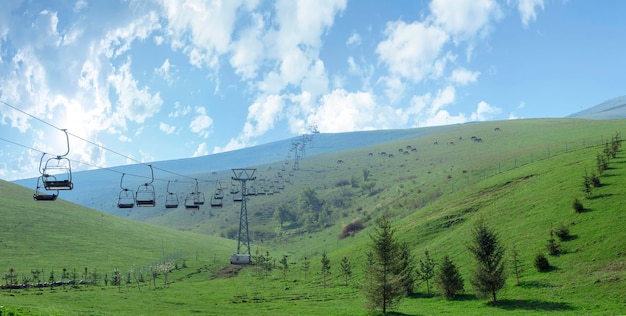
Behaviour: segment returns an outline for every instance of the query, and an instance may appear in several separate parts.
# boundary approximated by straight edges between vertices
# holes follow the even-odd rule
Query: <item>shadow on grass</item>
[[[507,310],[525,310],[548,311],[571,311],[575,309],[569,303],[559,302],[553,302],[537,300],[511,299],[505,299],[501,300],[494,304],[488,304],[491,306]]]
[[[587,197],[587,199],[591,200],[602,199],[600,198],[610,197],[614,195],[615,194],[609,193],[604,193],[606,194],[601,194],[590,196],[592,197]]]
[[[432,298],[436,296],[434,293],[426,294],[428,293],[412,293],[407,296],[412,299],[428,298]]]

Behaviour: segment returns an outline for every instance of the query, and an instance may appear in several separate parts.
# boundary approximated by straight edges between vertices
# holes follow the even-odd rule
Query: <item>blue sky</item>
[[[307,0],[303,1],[203,1],[195,0],[109,1],[1,1],[0,6],[0,100],[61,129],[143,162],[201,156],[289,138],[309,131],[313,125],[322,133],[432,126],[476,121],[565,116],[624,94],[626,76],[624,1],[464,0],[386,1]],[[57,155],[66,152],[63,133],[6,105],[0,103],[0,137],[20,145],[0,140],[0,178],[8,180],[37,176],[40,153],[23,146]],[[89,164],[73,164],[76,170],[129,164],[128,160],[72,136],[70,158]]]

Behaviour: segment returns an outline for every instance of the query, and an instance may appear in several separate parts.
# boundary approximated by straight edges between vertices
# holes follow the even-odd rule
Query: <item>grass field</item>
[[[602,186],[593,190],[592,198],[583,198],[582,175],[596,170],[596,154],[602,151],[603,143],[622,129],[626,120],[602,121],[554,119],[479,123],[435,128],[421,137],[372,147],[305,158],[288,186],[279,194],[249,199],[250,230],[261,232],[252,236],[270,236],[253,240],[253,248],[278,259],[288,254],[290,265],[285,277],[278,268],[265,275],[252,266],[239,269],[228,265],[228,256],[237,247],[234,241],[217,237],[236,223],[232,204],[221,210],[207,210],[204,214],[168,213],[144,223],[126,220],[65,202],[33,203],[32,191],[0,181],[0,200],[3,204],[0,225],[0,272],[13,266],[18,273],[28,275],[33,268],[48,271],[95,269],[110,274],[117,266],[125,276],[134,264],[136,270],[167,260],[175,261],[180,268],[171,272],[166,286],[162,276],[139,284],[132,282],[119,287],[101,284],[35,289],[3,290],[0,295],[1,314],[64,315],[189,315],[222,315],[235,313],[245,315],[367,315],[362,288],[367,285],[364,254],[369,244],[370,227],[343,240],[337,237],[345,225],[358,219],[370,226],[384,213],[394,214],[394,226],[400,239],[409,243],[417,260],[427,248],[437,262],[446,254],[454,260],[465,280],[465,293],[453,300],[444,299],[436,290],[427,296],[425,285],[418,285],[414,295],[403,300],[395,312],[401,315],[468,314],[569,314],[616,315],[626,313],[626,256],[625,205],[626,155],[621,151],[601,178]],[[520,254],[522,267],[519,286],[509,269],[507,283],[494,307],[477,297],[468,281],[474,264],[466,248],[473,222],[482,215],[497,231],[509,251],[514,243]],[[320,230],[308,230],[296,224],[281,228],[271,214],[278,203],[294,203],[304,187],[314,188],[332,213],[332,224]],[[531,263],[536,253],[545,251],[551,228],[567,225],[573,237],[560,243],[565,253],[547,257],[554,268],[550,272],[538,273]],[[325,288],[321,283],[319,255],[326,251],[331,259],[331,277]],[[350,258],[354,271],[346,287],[338,265],[343,256]],[[574,198],[580,198],[587,211],[576,214],[571,205]],[[279,169],[281,164],[258,166],[262,176]],[[306,277],[301,264],[305,255],[312,261]],[[362,187],[367,182],[375,182],[375,193]],[[357,178],[358,185],[336,185]],[[372,174],[366,182],[362,178],[364,168]],[[481,144],[470,140],[471,135],[483,138]],[[379,156],[379,152],[394,153],[394,158]],[[418,149],[404,155],[407,146]]]

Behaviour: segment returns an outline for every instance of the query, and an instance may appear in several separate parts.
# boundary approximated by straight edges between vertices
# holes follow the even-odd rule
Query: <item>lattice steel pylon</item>
[[[251,169],[245,168],[243,169],[232,169],[234,175],[231,180],[240,181],[241,185],[240,189],[242,194],[240,214],[240,220],[238,236],[238,240],[237,253],[231,256],[231,263],[245,264],[250,263],[250,257],[251,253],[250,248],[250,242],[248,225],[247,206],[247,197],[246,182],[257,179],[254,175],[257,169]]]

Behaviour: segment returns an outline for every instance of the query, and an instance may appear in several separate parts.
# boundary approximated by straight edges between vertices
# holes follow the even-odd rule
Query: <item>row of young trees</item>
[[[371,237],[372,241],[371,248],[367,255],[367,273],[369,277],[366,293],[369,309],[378,310],[384,313],[395,308],[402,298],[413,292],[413,285],[418,279],[425,282],[429,294],[431,279],[448,299],[464,290],[464,281],[452,259],[446,254],[436,270],[436,264],[427,250],[417,266],[406,243],[400,242],[395,235],[395,230],[391,225],[391,221],[383,216]],[[479,295],[490,297],[493,303],[497,302],[497,293],[504,287],[506,279],[504,255],[505,249],[496,233],[483,219],[479,219],[472,230],[472,238],[467,248],[476,261],[470,280],[473,287]]]
[[[123,285],[129,286],[134,282],[141,291],[140,284],[148,281],[152,281],[154,288],[158,288],[156,281],[159,277],[163,279],[163,286],[167,286],[169,282],[168,277],[169,273],[179,269],[178,262],[168,261],[148,267],[146,272],[144,269],[137,269],[133,266],[125,273],[116,267],[110,274],[108,272],[103,274],[96,269],[89,270],[86,266],[81,272],[75,269],[71,270],[63,268],[59,274],[52,270],[46,276],[43,269],[37,269],[31,270],[30,275],[26,274],[19,274],[14,267],[10,267],[7,272],[3,274],[2,279],[5,281],[3,285],[0,285],[0,289],[19,289],[40,288],[38,289],[48,288],[51,290],[57,287],[63,287],[70,286],[77,289],[80,285],[89,286],[95,286],[104,284],[106,286],[118,286],[120,292]],[[187,268],[186,262],[183,259],[182,268]]]

